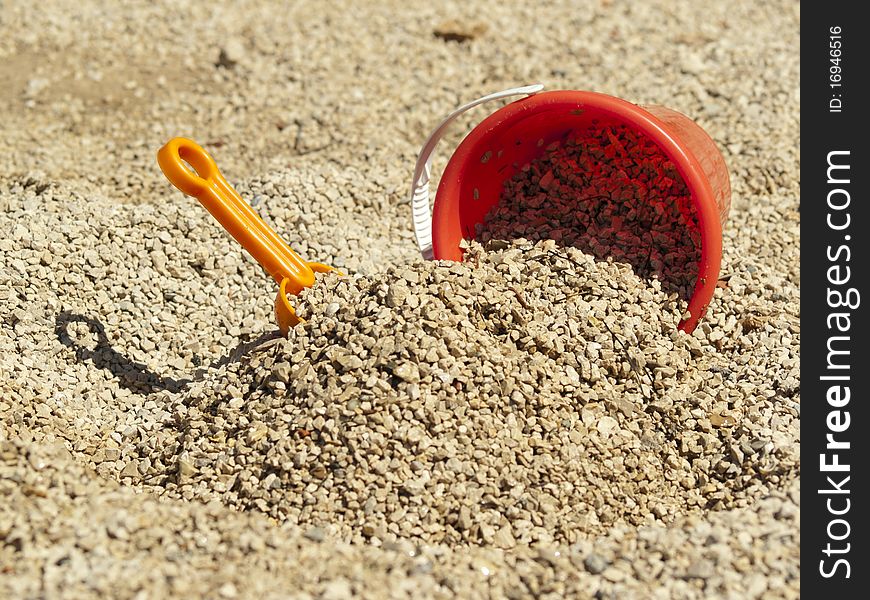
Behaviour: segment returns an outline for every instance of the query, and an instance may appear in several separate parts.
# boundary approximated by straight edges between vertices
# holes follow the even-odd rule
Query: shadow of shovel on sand
[[[145,365],[132,360],[114,349],[109,340],[104,327],[100,320],[65,311],[57,315],[55,323],[55,332],[59,341],[65,346],[75,351],[76,359],[80,362],[90,361],[98,368],[109,370],[117,379],[120,385],[134,393],[145,394],[166,390],[174,393],[183,389],[192,380],[188,379],[177,379],[161,376],[153,372]],[[73,324],[85,324],[88,330],[88,334],[75,335],[70,333],[70,329]]]

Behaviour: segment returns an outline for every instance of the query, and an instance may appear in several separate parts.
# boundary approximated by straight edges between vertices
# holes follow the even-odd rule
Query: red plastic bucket
[[[434,202],[432,221],[432,254],[435,259],[462,260],[461,240],[475,238],[476,227],[499,200],[504,181],[514,175],[518,169],[543,154],[550,143],[560,139],[569,132],[584,129],[595,119],[602,124],[621,124],[642,133],[654,141],[676,166],[692,196],[701,236],[701,248],[697,279],[688,307],[689,316],[679,327],[690,333],[706,311],[717,284],[722,254],[722,227],[730,210],[731,192],[728,171],[721,153],[707,133],[684,114],[659,106],[642,107],[609,95],[583,91],[552,91],[531,95],[507,105],[489,116],[470,132],[457,148],[443,172]]]

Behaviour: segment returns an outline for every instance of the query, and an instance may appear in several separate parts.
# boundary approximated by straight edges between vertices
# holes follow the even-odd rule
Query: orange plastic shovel
[[[165,144],[157,153],[159,167],[172,184],[185,194],[195,197],[270,275],[280,286],[275,302],[275,315],[280,331],[286,336],[289,328],[301,321],[288,301],[287,294],[297,295],[302,289],[312,286],[315,281],[314,273],[332,271],[332,267],[323,264],[303,261],[257,214],[228,183],[219,171],[213,158],[200,146],[190,139],[176,137]]]

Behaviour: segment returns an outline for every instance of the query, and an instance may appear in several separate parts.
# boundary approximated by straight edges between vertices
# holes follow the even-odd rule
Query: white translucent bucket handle
[[[429,183],[432,155],[436,146],[443,136],[450,124],[459,116],[472,108],[487,102],[515,95],[532,95],[539,92],[545,87],[541,84],[534,84],[500,91],[487,95],[461,106],[448,115],[432,132],[424,144],[420,152],[416,163],[412,182],[411,197],[413,220],[417,242],[423,258],[427,260],[433,258],[432,239],[432,217],[429,199],[430,195]]]

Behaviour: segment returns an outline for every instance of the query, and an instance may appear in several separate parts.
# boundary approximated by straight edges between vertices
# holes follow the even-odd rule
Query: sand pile
[[[558,253],[552,243],[486,253],[478,246],[466,264],[419,263],[371,277],[344,279],[330,275],[304,295],[299,314],[308,320],[287,339],[260,349],[246,361],[229,366],[176,398],[171,409],[176,427],[141,440],[138,459],[167,474],[178,464],[180,472],[165,485],[172,494],[210,498],[217,495],[233,506],[259,509],[276,518],[325,527],[355,542],[372,536],[508,546],[540,540],[570,542],[623,518],[640,524],[652,510],[642,489],[654,495],[666,461],[682,466],[659,451],[665,436],[645,414],[644,389],[670,387],[662,376],[684,372],[690,356],[688,337],[675,334],[680,309],[663,294],[643,289],[623,265],[597,263],[575,251]],[[704,501],[684,497],[696,482],[691,477],[677,484],[672,500],[654,502],[661,516]]]
[[[620,522],[639,525],[701,509],[733,507],[759,495],[796,470],[797,456],[790,442],[798,424],[794,419],[737,424],[757,393],[775,395],[780,379],[754,380],[749,393],[746,370],[728,371],[717,365],[734,364],[742,346],[714,348],[706,336],[689,336],[677,330],[683,304],[636,277],[626,265],[597,262],[573,248],[557,250],[554,243],[517,244],[489,252],[474,244],[466,263],[419,263],[371,277],[345,278],[330,275],[304,295],[298,310],[308,322],[294,329],[288,339],[266,343],[244,360],[222,368],[166,402],[163,426],[147,435],[132,435],[119,478],[157,483],[157,492],[205,501],[217,498],[234,507],[261,511],[279,520],[314,526],[349,541],[411,539],[426,543],[479,544],[506,548],[538,542],[569,544]],[[750,337],[751,324],[723,315],[727,337]],[[773,361],[752,367],[764,373],[783,372]]]
[[[194,9],[169,2],[119,7],[49,2],[8,4],[0,27],[0,129],[7,145],[0,157],[0,487],[0,597],[416,598],[420,597],[741,598],[797,597],[799,518],[799,357],[797,10],[792,3],[699,5],[606,2],[577,11],[576,5],[375,3],[349,10],[339,4],[299,2],[278,15],[271,2],[215,3]],[[697,119],[722,148],[731,172],[735,199],[725,234],[722,276],[707,315],[691,336],[677,331],[698,246],[681,186],[624,187],[634,197],[662,194],[655,216],[615,197],[569,205],[581,182],[558,166],[611,139],[605,131],[559,146],[515,177],[463,264],[422,262],[415,251],[406,192],[418,145],[446,112],[478,95],[536,79],[554,88],[599,90],[645,104],[666,104]],[[228,180],[302,256],[341,268],[294,301],[307,320],[282,340],[272,318],[273,284],[199,205],[173,190],[156,167],[153,152],[174,135],[189,135],[213,154]],[[445,153],[484,112],[476,111],[445,138]],[[622,176],[613,170],[591,179],[612,184]]]

